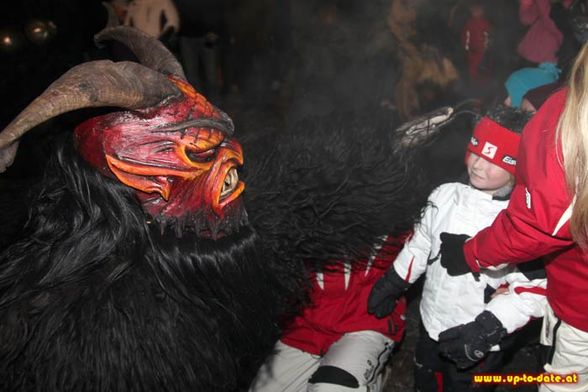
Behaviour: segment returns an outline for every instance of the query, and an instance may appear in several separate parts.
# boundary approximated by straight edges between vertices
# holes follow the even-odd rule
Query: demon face
[[[104,175],[112,178],[133,189],[147,217],[147,222],[158,223],[162,230],[172,227],[179,236],[187,229],[198,235],[216,239],[235,230],[245,223],[246,216],[239,197],[245,187],[238,179],[237,168],[243,164],[243,156],[240,144],[233,139],[233,124],[228,116],[213,106],[187,83],[181,65],[161,42],[137,30],[126,27],[116,27],[104,30],[95,36],[96,43],[117,41],[127,46],[139,62],[99,60],[77,65],[65,73],[24,109],[0,134],[0,172],[4,171],[13,161],[20,138],[29,130],[51,118],[80,108],[97,107],[113,107],[127,110],[89,119],[76,128],[74,138],[77,150],[83,158]]]
[[[115,178],[136,191],[136,195],[151,220],[157,222],[163,229],[170,225],[179,235],[186,230],[194,230],[201,236],[215,239],[230,233],[245,222],[246,217],[240,198],[244,185],[239,179],[236,169],[244,163],[241,145],[232,137],[233,123],[227,115],[213,106],[191,86],[181,79],[170,76],[170,80],[183,93],[180,97],[172,98],[153,108],[113,113],[91,119],[78,126],[75,131],[76,146],[82,157],[103,174]]]

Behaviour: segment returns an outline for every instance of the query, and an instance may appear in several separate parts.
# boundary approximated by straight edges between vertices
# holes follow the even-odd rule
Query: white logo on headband
[[[482,150],[482,154],[487,157],[491,159],[493,159],[495,155],[498,147],[488,142],[486,142]]]
[[[471,136],[470,142],[473,146],[477,146],[478,144],[478,140],[473,136]]]
[[[510,156],[506,155],[505,155],[502,160],[502,162],[509,165],[516,166],[516,159]]]

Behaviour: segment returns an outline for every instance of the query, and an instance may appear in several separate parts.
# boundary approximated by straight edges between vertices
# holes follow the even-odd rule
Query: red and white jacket
[[[367,312],[368,297],[373,286],[392,264],[403,245],[403,240],[387,237],[385,244],[377,250],[367,263],[357,263],[352,266],[343,263],[339,263],[321,272],[314,274],[311,295],[311,304],[304,309],[301,315],[297,316],[286,329],[281,339],[283,343],[314,355],[323,355],[333,343],[340,339],[346,333],[367,330],[379,332],[395,341],[401,341],[405,325],[404,315],[406,310],[406,303],[404,297],[399,300],[393,312],[383,319],[379,319]]]
[[[517,166],[517,181],[507,208],[499,214],[492,225],[479,233],[464,244],[464,253],[467,261],[473,271],[506,263],[518,263],[545,256],[545,265],[547,277],[547,297],[550,305],[558,317],[572,326],[588,332],[588,254],[577,246],[572,239],[569,228],[569,221],[573,207],[574,195],[568,192],[562,163],[561,147],[556,142],[555,134],[559,118],[565,105],[566,91],[562,90],[553,95],[541,108],[524,129],[520,145]]]

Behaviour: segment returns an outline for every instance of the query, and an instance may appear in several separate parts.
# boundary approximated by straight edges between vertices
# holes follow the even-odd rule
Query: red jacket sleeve
[[[573,242],[569,230],[569,219],[571,212],[573,198],[567,190],[561,159],[556,149],[555,134],[557,122],[565,104],[565,91],[560,91],[548,100],[525,128],[520,145],[517,166],[517,182],[511,196],[509,206],[499,214],[492,225],[480,232],[464,245],[464,253],[467,261],[473,271],[478,271],[480,267],[496,266],[505,263],[515,263],[528,261],[571,246]]]

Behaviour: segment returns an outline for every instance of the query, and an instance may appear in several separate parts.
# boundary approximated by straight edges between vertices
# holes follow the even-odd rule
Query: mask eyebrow
[[[232,123],[226,122],[228,121],[209,119],[195,119],[154,129],[149,132],[154,133],[163,133],[176,132],[181,131],[188,128],[212,128],[217,130],[223,133],[228,136],[231,136],[233,132],[232,129]]]

